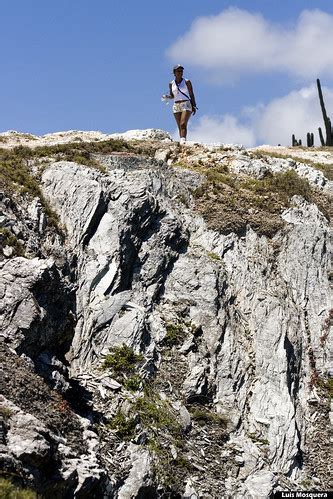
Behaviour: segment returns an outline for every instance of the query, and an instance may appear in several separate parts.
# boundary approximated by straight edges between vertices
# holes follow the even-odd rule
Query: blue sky
[[[240,1],[186,0],[179,2],[100,0],[58,0],[53,2],[45,0],[10,0],[2,3],[0,40],[2,52],[0,131],[13,130],[41,135],[50,132],[68,130],[98,130],[108,133],[119,132],[131,129],[160,128],[175,133],[175,125],[170,106],[162,104],[159,96],[167,91],[173,64],[179,62],[185,66],[185,76],[192,81],[199,109],[197,115],[190,120],[189,138],[211,142],[241,142],[248,146],[263,143],[289,143],[292,132],[303,139],[307,131],[315,131],[322,118],[314,85],[317,77],[321,77],[328,113],[333,119],[333,0],[244,0]]]

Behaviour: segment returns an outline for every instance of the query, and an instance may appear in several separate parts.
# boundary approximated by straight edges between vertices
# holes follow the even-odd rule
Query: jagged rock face
[[[2,330],[6,331],[6,340],[19,353],[24,353],[34,358],[44,350],[60,349],[63,342],[70,341],[69,320],[69,312],[71,308],[72,295],[70,287],[62,278],[52,259],[44,260],[36,258],[29,260],[22,257],[17,257],[0,263],[1,273],[0,281],[2,301],[1,312],[1,322]]]
[[[169,166],[161,160],[115,154],[101,159],[107,168],[106,174],[71,162],[61,161],[47,165],[42,176],[43,193],[67,230],[67,251],[72,273],[65,276],[50,260],[15,258],[2,262],[5,301],[4,326],[6,341],[18,351],[51,366],[50,371],[57,370],[63,378],[57,380],[63,392],[70,390],[69,386],[76,378],[91,395],[93,408],[108,418],[120,411],[129,415],[139,396],[128,393],[123,379],[117,381],[100,369],[110,348],[125,344],[145,356],[140,373],[146,381],[155,379],[161,399],[170,404],[186,435],[182,451],[191,466],[181,472],[182,484],[177,494],[218,497],[267,497],[276,486],[294,488],[314,471],[309,455],[316,422],[310,422],[316,407],[320,418],[325,421],[313,378],[329,372],[332,343],[325,330],[331,304],[328,270],[330,265],[328,221],[316,206],[295,195],[292,206],[280,215],[286,226],[272,238],[257,235],[249,226],[242,237],[232,233],[225,235],[208,229],[203,219],[194,213],[191,192],[203,183],[202,176],[193,171]],[[106,497],[159,497],[168,489],[158,481],[149,444],[150,429],[138,422],[135,436],[121,444],[102,429],[99,444],[95,433],[85,429],[85,438],[91,445],[87,468],[78,456],[69,463],[62,461],[61,476],[69,481],[68,490],[73,490],[75,459],[85,471],[74,478],[77,494],[93,493],[94,487],[104,487]],[[227,419],[227,436],[221,437],[216,422],[198,428],[193,408]],[[240,151],[233,168],[253,173],[275,165],[252,162]],[[15,459],[20,459],[21,451],[15,444],[18,430],[16,415],[9,425],[9,447]],[[299,172],[323,190],[328,189],[325,177],[307,167]],[[168,351],[165,346],[171,326],[182,335]],[[166,440],[170,446],[173,460],[169,461],[178,470],[180,448]],[[71,378],[67,373],[52,355],[57,349],[61,351],[61,361],[68,364]],[[53,452],[41,442],[39,452],[31,451],[30,456]],[[317,469],[317,479],[325,489],[325,473]],[[13,292],[14,280],[21,279],[17,292]],[[98,468],[96,454],[101,457],[102,467]],[[51,350],[47,361],[44,350]],[[287,165],[281,160],[281,170]]]
[[[83,248],[78,253],[78,287],[76,307],[77,326],[71,349],[71,366],[74,373],[87,369],[95,359],[100,359],[101,351],[115,345],[125,343],[140,348],[146,329],[147,314],[151,311],[167,273],[187,240],[179,220],[159,203],[157,196],[162,187],[161,171],[145,169],[124,172],[118,169],[106,176],[71,163],[59,163],[50,166],[43,175],[45,192],[55,208],[61,215],[61,221],[67,226],[72,244]],[[127,310],[125,316],[119,317],[119,313],[124,306]]]

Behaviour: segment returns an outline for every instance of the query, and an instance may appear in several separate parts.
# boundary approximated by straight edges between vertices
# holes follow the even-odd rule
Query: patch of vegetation
[[[13,483],[8,479],[0,478],[0,495],[1,499],[33,499],[37,498],[36,493],[31,490],[19,487]]]
[[[138,375],[132,375],[132,376],[124,380],[123,384],[126,389],[133,392],[137,391],[142,387],[143,383],[143,382],[142,378]]]
[[[74,161],[74,157],[82,158],[83,164],[94,167],[101,168],[95,160],[93,160],[92,155],[97,154],[110,154],[116,152],[133,152],[134,148],[127,142],[121,139],[109,139],[109,140],[94,142],[84,142],[78,141],[64,144],[60,144],[49,146],[41,146],[31,149],[23,147],[26,155],[30,150],[30,158],[56,157],[59,159],[63,159],[71,161]]]
[[[242,183],[242,187],[251,191],[259,195],[266,195],[272,192],[278,194],[280,202],[284,205],[288,205],[289,199],[295,195],[300,195],[310,202],[311,198],[311,187],[309,183],[306,179],[301,177],[293,170],[287,170],[289,171],[268,175],[267,174],[263,180],[246,180]]]
[[[17,132],[14,135],[15,138],[23,138],[29,140],[37,140],[37,137],[29,133]]]
[[[275,174],[268,172],[264,178],[259,180],[245,175],[221,173],[214,168],[200,168],[196,170],[205,176],[206,181],[193,192],[196,202],[196,210],[204,217],[210,228],[225,233],[235,232],[239,234],[244,233],[247,225],[251,226],[257,233],[271,237],[283,227],[284,223],[280,216],[281,211],[289,207],[292,196],[299,195],[304,197],[307,201],[317,203],[327,217],[324,204],[321,205],[318,198],[318,193],[312,188],[307,180],[297,175],[294,170]]]
[[[31,197],[38,197],[48,218],[49,224],[55,226],[60,233],[59,217],[52,210],[42,194],[38,181],[31,173],[28,166],[32,152],[28,147],[19,146],[10,151],[0,149],[0,189],[2,189],[10,195],[14,192],[18,192],[23,195],[27,195]]]
[[[25,160],[21,155],[22,153],[21,148],[14,148],[14,151],[6,151],[4,155],[2,150],[0,153],[0,164],[1,168],[0,173],[0,187],[10,191],[18,191],[23,193],[25,192],[33,197],[37,196],[40,197],[41,193],[39,185],[35,178],[31,174]],[[15,151],[15,150],[17,150],[17,155]]]
[[[1,406],[0,409],[0,416],[6,419],[10,417],[13,413],[13,411],[7,407]]]
[[[313,488],[313,484],[311,480],[309,479],[305,479],[301,481],[299,485],[303,488],[301,489],[307,490],[311,490]]]
[[[196,407],[191,409],[191,416],[192,420],[203,426],[206,425],[216,425],[226,429],[228,422],[226,417],[222,415],[200,407]]]
[[[23,247],[21,243],[19,242],[17,238],[9,229],[5,228],[1,227],[3,228],[0,228],[0,251],[2,251],[5,246],[9,246],[13,248],[13,256],[24,256],[25,252]]]
[[[111,419],[110,419],[106,425],[109,429],[116,430],[117,436],[121,439],[126,440],[130,440],[134,438],[135,434],[135,429],[137,422],[134,417],[127,417],[119,410],[116,415]]]
[[[135,438],[135,429],[138,424],[141,432],[142,429],[147,429],[151,437],[158,440],[161,433],[171,436],[173,441],[181,438],[182,429],[180,424],[177,420],[176,415],[168,402],[163,400],[151,385],[146,385],[143,390],[143,394],[138,397],[131,405],[126,417],[120,409],[113,418],[107,422],[106,426],[111,429],[116,430],[117,435],[121,438],[128,440]]]
[[[259,437],[254,433],[249,433],[248,435],[251,440],[255,443],[257,443],[265,445],[269,445],[269,441],[266,439],[262,439],[264,438]]]
[[[177,457],[173,457],[169,447],[161,444],[160,440],[150,440],[148,446],[151,453],[155,457],[153,464],[154,473],[158,481],[164,485],[172,493],[182,493],[181,489],[186,477],[194,471],[194,468],[189,460],[185,456],[181,454],[182,446],[178,448],[175,446],[177,453]]]
[[[194,468],[186,456],[185,449],[186,446],[182,428],[174,411],[168,402],[162,400],[158,394],[150,386],[145,392],[144,397],[138,400],[138,408],[141,422],[149,429],[149,434],[148,447],[153,459],[153,465],[154,473],[158,481],[164,485],[172,493],[181,493],[183,484],[187,476],[193,472]]]
[[[220,261],[222,260],[220,256],[213,252],[208,252],[207,254],[209,258],[212,258],[210,259]]]
[[[132,348],[124,344],[121,346],[114,347],[110,350],[110,354],[107,355],[103,364],[103,369],[112,369],[115,374],[123,375],[124,374],[132,374],[135,370],[136,366],[144,360],[142,354],[136,354]]]
[[[184,324],[178,324],[168,323],[166,326],[166,335],[162,342],[162,345],[167,347],[170,348],[174,346],[176,346],[180,344],[184,341],[184,338],[186,333],[186,329]]]
[[[145,427],[151,428],[153,426],[159,430],[164,429],[168,430],[174,437],[179,437],[181,433],[181,426],[178,422],[176,416],[169,403],[161,398],[151,385],[145,385],[143,396],[138,398],[133,406],[134,411],[139,414],[141,424]]]
[[[166,334],[162,341],[161,340],[161,345],[168,348],[172,348],[173,346],[177,346],[181,345],[189,334],[194,335],[198,330],[197,326],[194,325],[191,321],[187,321],[182,318],[178,318],[179,322],[166,322]]]
[[[43,146],[32,148],[20,145],[11,149],[0,149],[0,188],[9,194],[16,192],[34,197],[39,197],[50,222],[59,229],[59,221],[56,215],[52,211],[43,196],[38,182],[38,178],[32,174],[30,166],[33,164],[39,164],[42,159],[49,161],[67,160],[92,167],[104,172],[106,168],[99,164],[93,157],[94,154],[109,154],[113,152],[129,152],[133,150],[132,146],[123,140],[111,139],[106,141],[86,143],[84,142],[75,142],[50,146]]]
[[[322,378],[318,377],[317,381],[317,385],[325,394],[329,399],[332,399],[333,397],[333,378]]]

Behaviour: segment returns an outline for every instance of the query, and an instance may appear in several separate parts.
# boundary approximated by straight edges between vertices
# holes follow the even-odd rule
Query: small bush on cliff
[[[8,419],[10,416],[14,414],[14,412],[9,408],[2,406],[0,408],[0,417],[5,418],[3,419]]]
[[[144,394],[137,399],[133,407],[134,411],[139,414],[141,424],[145,427],[154,427],[158,429],[167,429],[174,437],[179,435],[181,431],[181,427],[169,403],[161,399],[160,395],[154,390],[152,386],[146,385],[144,389]]]
[[[148,448],[152,457],[153,463],[153,469],[158,481],[173,492],[180,492],[185,479],[194,469],[192,465],[186,456],[184,436],[182,426],[178,420],[179,417],[169,402],[161,398],[158,392],[154,389],[153,385],[147,385],[144,390],[144,395],[138,398],[133,407],[134,413],[138,415],[140,426],[148,431]]]
[[[159,483],[161,483],[168,489],[167,492],[170,493],[170,497],[180,497],[180,493],[182,492],[182,486],[188,476],[195,471],[195,467],[192,464],[182,453],[182,448],[175,446],[177,454],[176,458],[173,456],[169,448],[164,445],[158,440],[150,440],[148,444],[150,452],[154,458],[153,461],[153,467],[154,473]]]
[[[220,256],[213,252],[209,252],[208,251],[207,256],[213,260],[220,261],[222,260]]]
[[[120,139],[111,139],[106,141],[94,142],[75,142],[50,146],[45,146],[37,147],[32,150],[33,157],[37,158],[50,157],[55,157],[55,159],[59,159],[76,162],[85,165],[104,171],[104,167],[100,165],[93,155],[100,154],[110,154],[114,152],[131,152],[133,149],[131,145],[125,141]]]
[[[9,480],[0,477],[0,495],[1,499],[33,499],[37,498],[36,493],[30,490],[19,487],[15,485]]]
[[[40,189],[37,180],[31,173],[29,169],[30,162],[36,162],[44,158],[48,159],[52,158],[53,161],[62,159],[72,161],[99,169],[105,169],[91,156],[95,154],[109,154],[113,152],[129,152],[133,150],[132,146],[122,140],[112,139],[106,141],[87,143],[76,142],[51,146],[44,146],[33,148],[34,149],[24,146],[18,146],[11,149],[0,149],[0,161],[1,165],[0,176],[0,185],[17,189],[16,185],[23,188],[31,195],[41,197]]]
[[[125,440],[131,440],[135,435],[136,420],[132,417],[127,417],[119,410],[116,415],[111,419],[110,419],[106,425],[109,428],[116,431],[118,437]]]
[[[123,384],[126,389],[134,392],[140,390],[143,384],[143,382],[142,378],[138,375],[135,374],[124,380]]]
[[[319,377],[317,382],[317,386],[321,389],[327,398],[332,399],[333,397],[333,379],[331,378],[321,378]]]
[[[166,328],[166,335],[162,341],[162,345],[170,348],[173,346],[179,345],[184,339],[185,335],[185,330],[184,325],[180,324],[167,323]]]
[[[191,412],[191,416],[194,422],[195,421],[200,425],[211,425],[211,424],[220,426],[226,428],[228,423],[227,418],[224,416],[211,411],[207,409],[199,408],[194,408]]]
[[[0,186],[6,191],[15,191],[19,190],[22,192],[26,192],[34,197],[36,196],[41,197],[41,192],[37,181],[31,174],[27,166],[24,162],[20,154],[16,157],[13,152],[13,156],[5,159],[4,160],[0,152],[0,164],[1,168],[0,173]]]
[[[179,318],[179,322],[174,323],[169,321],[166,325],[166,334],[162,341],[161,340],[161,345],[168,348],[172,348],[173,346],[177,346],[183,343],[186,337],[189,333],[194,334],[197,328],[190,322],[185,321]],[[217,259],[221,259],[217,256],[216,254]]]
[[[110,354],[106,356],[103,366],[104,369],[111,369],[117,374],[129,374],[134,372],[136,366],[143,361],[143,356],[140,354],[136,354],[132,348],[124,344],[121,346],[113,347],[110,352]]]

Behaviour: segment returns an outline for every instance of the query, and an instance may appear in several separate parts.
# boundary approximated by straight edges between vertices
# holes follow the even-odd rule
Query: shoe
[[[184,138],[180,138],[180,145],[184,145],[186,143],[186,139]]]

